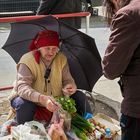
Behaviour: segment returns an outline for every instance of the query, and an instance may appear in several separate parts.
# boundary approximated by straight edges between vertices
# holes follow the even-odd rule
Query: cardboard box
[[[94,118],[95,121],[103,126],[105,126],[105,128],[110,128],[111,131],[114,135],[114,140],[120,140],[121,138],[121,127],[119,126],[119,122],[116,120],[104,114],[100,113],[98,113]]]

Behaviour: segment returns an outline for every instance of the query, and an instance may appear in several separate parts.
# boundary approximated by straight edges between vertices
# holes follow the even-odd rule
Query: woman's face
[[[59,50],[60,49],[56,46],[43,46],[45,47],[41,47],[39,50],[41,54],[41,57],[46,61],[50,61],[48,62],[52,61],[55,56]]]

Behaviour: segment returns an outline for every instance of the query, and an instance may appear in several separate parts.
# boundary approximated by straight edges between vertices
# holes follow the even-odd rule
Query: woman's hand
[[[46,102],[46,108],[51,112],[55,112],[56,111],[60,108],[60,104],[57,102],[56,102],[54,98],[50,97],[49,96]]]
[[[54,98],[50,96],[42,95],[40,95],[39,102],[42,106],[46,107],[50,112],[53,112],[59,109],[61,106],[58,102],[56,102]]]
[[[75,93],[77,88],[76,87],[76,86],[71,84],[67,84],[62,90],[64,95],[69,96],[70,96]]]

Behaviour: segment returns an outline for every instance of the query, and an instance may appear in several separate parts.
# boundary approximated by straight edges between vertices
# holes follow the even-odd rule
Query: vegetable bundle
[[[61,97],[57,97],[56,100],[58,102],[59,102],[64,110],[71,114],[75,113],[77,110],[75,106],[76,106],[75,102],[72,98],[63,96],[59,96]]]
[[[72,125],[72,129],[76,134],[77,136],[83,140],[88,140],[88,138],[86,134],[93,131],[93,125],[88,121],[81,116],[79,114],[75,113],[72,118],[72,122],[71,120]]]
[[[68,112],[70,115],[71,113],[71,119],[72,117],[71,124],[71,128],[73,132],[75,132],[76,135],[83,140],[88,140],[88,138],[86,134],[89,132],[92,132],[93,131],[93,127],[92,123],[91,123],[85,119],[77,113],[75,112],[77,111],[75,106],[76,106],[75,102],[72,98],[63,96],[59,97],[56,98],[56,99],[61,105],[63,109],[64,110]]]

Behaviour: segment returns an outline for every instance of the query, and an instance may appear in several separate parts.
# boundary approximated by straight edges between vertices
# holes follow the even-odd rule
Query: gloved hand
[[[53,97],[44,95],[40,95],[39,102],[42,106],[46,107],[50,112],[54,112],[60,108],[61,106],[58,102],[57,103]]]

